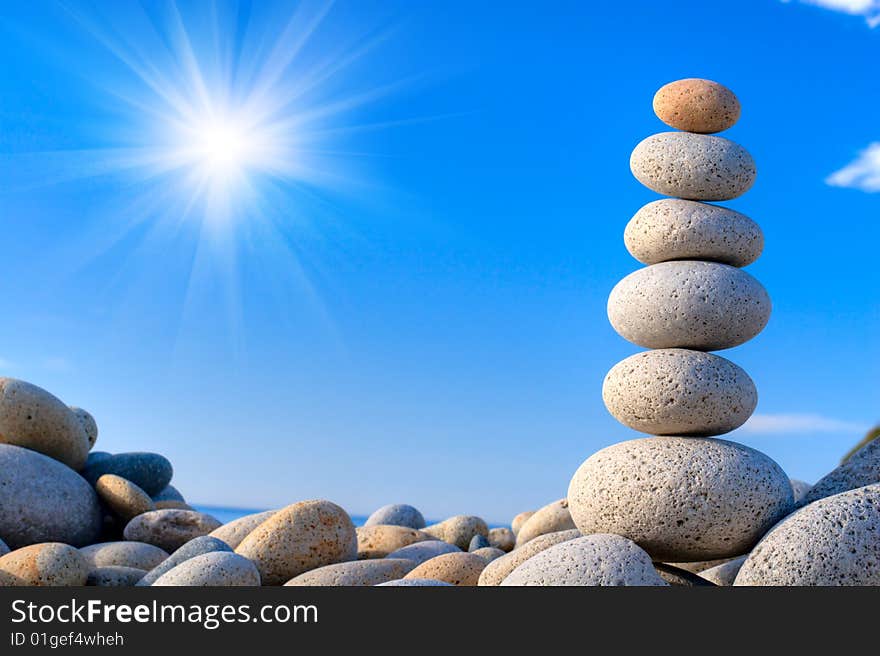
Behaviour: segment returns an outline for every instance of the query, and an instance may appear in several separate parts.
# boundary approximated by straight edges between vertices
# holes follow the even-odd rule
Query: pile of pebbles
[[[791,480],[771,458],[746,446],[717,438],[745,423],[757,404],[756,385],[738,365],[710,352],[735,347],[758,335],[769,319],[770,299],[761,284],[741,269],[760,256],[764,240],[759,226],[739,212],[706,202],[735,199],[755,182],[755,162],[741,146],[714,134],[734,125],[741,107],[731,90],[709,80],[687,79],[665,85],[653,99],[656,116],[678,131],[655,134],[636,146],[630,165],[639,182],[667,197],[642,207],[625,228],[625,246],[645,267],[624,278],[611,293],[607,312],[614,328],[627,340],[649,349],[623,360],[609,371],[602,390],[607,408],[622,424],[649,435],[603,448],[585,461],[571,479],[566,497],[514,517],[509,527],[490,528],[479,516],[458,515],[429,526],[417,508],[401,503],[380,508],[359,528],[344,509],[328,500],[307,500],[226,523],[191,508],[172,484],[172,464],[160,454],[94,452],[99,429],[93,416],[29,382],[0,378],[0,585],[67,586],[337,586],[704,585],[880,585],[880,439],[870,442],[814,486]]]

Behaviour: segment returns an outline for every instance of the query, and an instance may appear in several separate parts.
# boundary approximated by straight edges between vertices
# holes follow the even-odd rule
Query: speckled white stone
[[[385,582],[402,578],[417,565],[412,560],[390,558],[354,561],[328,565],[308,571],[297,576],[288,581],[284,586],[374,586]]]
[[[177,586],[198,587],[196,586],[260,586],[260,574],[255,564],[247,558],[232,552],[209,552],[184,561],[161,576],[152,583],[152,587]]]
[[[498,586],[515,569],[525,561],[544,550],[557,544],[580,537],[581,533],[576,529],[562,531],[541,535],[531,540],[527,544],[515,549],[511,552],[490,562],[480,575],[478,586]]]
[[[567,530],[575,528],[568,507],[568,500],[563,498],[546,505],[537,511],[521,526],[517,536],[516,546],[520,547],[535,538],[541,535]]]
[[[722,137],[680,132],[664,132],[647,137],[637,145],[630,158],[630,167],[633,174],[643,185],[663,195],[693,200],[713,201],[734,199],[748,191],[754,183],[757,171],[753,158],[742,146]]]
[[[742,425],[751,415],[757,405],[757,391],[753,382],[743,369],[726,359],[713,354],[682,349],[659,349],[635,354],[621,361],[610,370],[605,379],[602,394],[607,409],[618,421],[635,430],[655,435],[707,436],[724,434]]]
[[[540,552],[517,567],[502,581],[501,586],[663,586],[667,585],[657,573],[648,554],[632,541],[621,535],[601,534],[588,535],[558,544]]]
[[[751,552],[737,575],[734,586],[880,586],[880,484],[874,484],[820,499],[802,508],[774,527]]]
[[[609,297],[607,309],[610,322],[616,331],[628,341],[647,348],[684,348],[707,351],[731,348],[752,339],[767,325],[771,310],[771,301],[764,287],[753,277],[741,269],[720,263],[685,260],[659,263],[638,270],[625,277],[614,287]]]
[[[580,466],[571,480],[568,492],[569,508],[575,523],[582,534],[613,533],[633,539],[656,560],[664,562],[694,561],[736,556],[748,552],[767,530],[793,508],[793,498],[788,479],[783,470],[767,456],[746,446],[718,439],[674,437],[652,437],[618,443],[597,452]]]
[[[719,262],[738,267],[746,266],[757,260],[763,250],[764,240],[763,233],[757,223],[743,214],[728,208],[700,202],[678,199],[661,199],[647,204],[638,210],[626,226],[624,233],[624,242],[629,252],[639,261],[649,265],[672,260],[706,260]]]
[[[835,494],[880,482],[880,439],[875,439],[864,446],[851,456],[844,462],[818,481],[802,498],[801,504],[808,504]]]

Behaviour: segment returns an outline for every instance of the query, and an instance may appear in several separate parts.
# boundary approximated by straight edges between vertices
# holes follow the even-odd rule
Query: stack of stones
[[[714,438],[742,426],[758,403],[755,385],[743,368],[711,352],[738,346],[757,335],[769,320],[771,302],[763,286],[741,268],[757,260],[763,248],[763,235],[757,224],[739,212],[706,201],[726,201],[744,194],[755,182],[756,166],[744,147],[714,134],[731,127],[740,115],[740,104],[731,90],[705,79],[685,79],[663,86],[653,100],[657,117],[678,131],[657,133],[642,141],[631,154],[631,171],[643,185],[668,197],[642,206],[625,228],[625,244],[632,255],[646,265],[617,283],[608,300],[608,315],[613,328],[626,339],[648,350],[624,359],[609,371],[603,385],[603,399],[610,413],[624,425],[654,437],[623,442],[599,451],[582,464],[570,483],[568,500],[573,521],[582,534],[611,533],[632,539],[657,562],[684,562],[731,558],[747,553],[766,531],[793,509],[792,488],[783,470],[767,456],[745,446]]]

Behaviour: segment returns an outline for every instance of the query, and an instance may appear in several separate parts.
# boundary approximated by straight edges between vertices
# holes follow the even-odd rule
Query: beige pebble
[[[435,537],[419,530],[397,525],[370,525],[356,528],[358,547],[358,559],[367,559],[382,558],[397,550],[415,543],[437,539]]]
[[[458,515],[449,518],[439,523],[426,527],[423,531],[436,538],[455,545],[464,551],[468,550],[471,541],[475,535],[481,535],[488,538],[488,526],[484,520],[476,516]]]
[[[710,134],[725,130],[733,126],[740,117],[741,107],[739,101],[733,92],[726,87],[713,81],[699,78],[690,78],[673,81],[663,86],[656,93],[653,100],[653,109],[658,118],[671,127],[688,132]]]
[[[147,573],[145,570],[122,566],[109,566],[91,569],[86,582],[86,586],[105,587],[133,587]]]
[[[509,553],[490,562],[480,575],[478,586],[498,586],[515,569],[521,564],[543,550],[565,541],[581,537],[581,534],[576,528],[562,531],[541,535]]]
[[[472,553],[462,552],[445,554],[426,561],[409,572],[403,579],[430,579],[442,581],[458,586],[477,586],[480,574],[487,565],[486,559]]]
[[[156,510],[170,509],[195,511],[195,509],[184,501],[173,499],[163,499],[165,500],[155,501],[154,504]]]
[[[541,535],[563,531],[576,528],[570,514],[568,500],[563,498],[546,505],[534,513],[521,527],[517,535],[516,547],[519,548],[531,540]]]
[[[61,543],[42,543],[21,548],[0,557],[0,585],[35,586],[84,586],[89,573],[89,565],[77,548]]]
[[[732,586],[740,569],[749,555],[745,555],[730,560],[724,563],[703,570],[698,574],[702,577],[718,586]]]
[[[511,523],[511,529],[515,535],[517,535],[521,527],[536,511],[525,511],[516,515],[513,519]]]
[[[226,524],[212,531],[209,535],[217,538],[223,541],[234,550],[248,534],[265,521],[272,517],[278,510],[269,510],[244,516]]]
[[[140,569],[147,571],[151,570],[168,558],[169,554],[162,548],[141,541],[120,541],[100,543],[84,547],[79,550],[91,569],[116,566]]]
[[[500,557],[506,555],[506,552],[500,549],[491,546],[489,547],[483,547],[470,552],[483,558],[489,563]]]
[[[194,511],[171,509],[164,509],[147,512],[136,516],[126,524],[123,533],[126,540],[132,540],[144,542],[155,545],[169,552],[174,551],[193,538],[208,534],[221,525],[217,519],[207,514]]]
[[[325,565],[357,559],[357,534],[349,515],[338,505],[326,500],[310,500],[293,504],[278,511],[251,531],[236,549],[237,553],[250,559],[257,565],[263,585],[281,585],[302,573]]]
[[[95,446],[98,436],[98,427],[95,419],[89,412],[81,408],[74,406],[70,406],[69,408],[76,416],[79,420],[87,436],[90,450]]]
[[[293,578],[284,586],[374,586],[385,582],[402,578],[415,567],[415,562],[404,559],[382,558],[378,559],[353,561],[328,565],[308,571]]]
[[[488,539],[491,546],[500,549],[505,552],[509,552],[515,547],[516,537],[514,533],[510,528],[502,527],[489,529]]]
[[[106,474],[99,477],[94,487],[99,496],[115,514],[125,521],[129,521],[136,516],[157,509],[150,496],[138,486],[124,478],[111,474]]]

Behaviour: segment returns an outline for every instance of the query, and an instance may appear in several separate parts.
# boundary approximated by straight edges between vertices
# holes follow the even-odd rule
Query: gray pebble
[[[385,558],[392,559],[407,559],[413,561],[418,565],[437,556],[449,553],[462,552],[457,546],[440,540],[431,540],[408,545],[388,554]]]
[[[141,569],[122,566],[106,566],[92,569],[89,574],[86,583],[87,586],[107,587],[132,587],[147,573]]]
[[[425,520],[420,511],[412,506],[404,504],[390,504],[378,509],[370,515],[363,526],[382,525],[393,525],[402,526],[415,529],[423,529],[426,525]]]
[[[826,497],[850,490],[880,482],[880,439],[874,439],[856,452],[844,462],[821,479],[804,495],[801,501],[801,505],[809,504]]]
[[[255,564],[247,558],[233,552],[225,552],[215,551],[196,556],[184,561],[158,578],[151,586],[157,587],[170,586],[259,586],[261,582],[259,572]]]
[[[137,582],[137,586],[150,586],[160,577],[167,572],[188,559],[207,553],[218,551],[232,552],[233,550],[222,540],[204,534],[191,540],[172,553],[169,557],[156,566],[147,573]]]
[[[149,495],[157,494],[167,487],[173,475],[173,469],[169,460],[160,454],[144,452],[118,453],[89,463],[82,472],[83,477],[94,485],[100,476],[106,474],[114,474],[132,482],[141,488]]]

